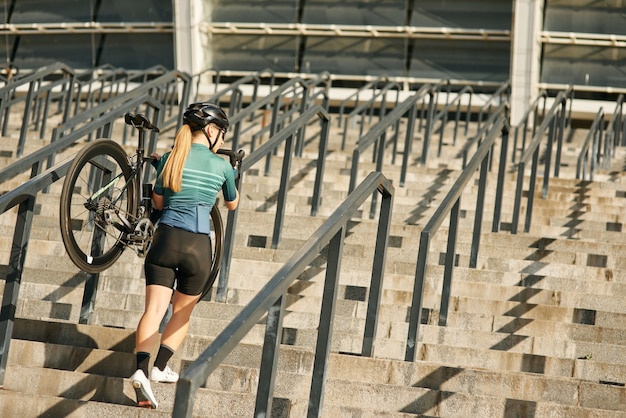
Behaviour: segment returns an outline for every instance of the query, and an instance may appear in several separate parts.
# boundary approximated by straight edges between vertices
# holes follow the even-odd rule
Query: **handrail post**
[[[19,204],[18,211],[11,250],[0,312],[0,385],[3,385],[9,354],[10,344],[13,333],[14,324],[20,290],[23,271],[34,213],[35,201],[35,196],[30,196]]]
[[[421,159],[421,163],[424,167],[426,165],[429,151],[431,135],[432,126],[434,117],[435,105],[435,95],[431,88],[429,92],[429,101],[428,108],[426,116],[426,122],[424,132],[425,132],[424,137],[422,154]]]
[[[286,295],[282,295],[277,300],[273,306],[268,310],[266,322],[266,328],[262,352],[258,386],[256,398],[254,416],[258,417],[262,416],[269,417],[271,414],[275,380],[282,334],[284,314],[286,305]]]
[[[377,234],[368,299],[363,342],[361,355],[365,356],[372,357],[374,353],[374,344],[378,323],[378,316],[383,289],[382,290],[386,258],[386,249],[388,246],[389,233],[391,228],[391,220],[393,204],[393,194],[385,193],[381,193],[382,195]]]
[[[404,187],[405,183],[409,160],[412,150],[412,145],[414,138],[415,120],[417,112],[417,104],[414,104],[409,111],[405,139],[404,151],[402,159],[402,164],[399,183],[400,187]]]
[[[69,76],[69,80],[68,84],[69,84],[68,90],[66,93],[65,101],[65,105],[63,113],[63,117],[62,119],[63,123],[67,122],[70,116],[72,105],[72,98],[74,94],[74,85],[76,77],[75,73],[70,72],[65,74]],[[81,97],[77,97],[77,101],[79,101]]]
[[[227,286],[230,269],[230,263],[234,247],[235,235],[238,213],[238,209],[228,212],[226,227],[224,235],[223,254],[222,262],[220,268],[218,282],[216,290],[216,302],[226,302],[227,298]],[[237,181],[237,188],[241,194],[242,192],[241,185],[244,172],[240,172]]]
[[[527,210],[525,218],[525,223],[524,232],[528,233],[530,230],[533,209],[535,188],[537,176],[539,160],[539,148],[538,146],[533,155],[531,167],[531,175],[529,185],[528,197],[527,204]]]
[[[26,95],[24,111],[23,115],[22,124],[18,141],[18,146],[16,154],[19,157],[21,157],[24,151],[25,142],[26,140],[29,122],[31,109],[30,109],[33,96],[34,82],[29,83],[29,87],[28,91]]]
[[[415,359],[417,344],[419,336],[419,327],[421,323],[423,296],[426,278],[427,262],[426,264],[430,243],[430,233],[422,231],[420,235],[420,241],[416,266],[415,278],[410,311],[409,318],[407,341],[405,352],[405,361],[413,362]]]
[[[292,133],[285,142],[284,150],[283,163],[281,173],[281,177],[279,189],[277,197],[277,205],[275,217],[274,228],[272,238],[272,248],[276,249],[281,239],[282,229],[289,185],[290,172],[293,155],[292,149],[293,149],[294,136]]]
[[[269,135],[270,139],[276,132],[278,127],[278,115],[280,107],[281,96],[276,96],[272,110]],[[272,155],[271,153],[266,156],[265,172],[264,170],[265,175],[269,174],[271,166],[271,159]]]
[[[545,167],[542,182],[542,198],[546,199],[548,192],[549,186],[550,172],[552,160],[552,151],[554,142],[557,129],[557,116],[550,121],[548,129],[548,135],[546,151],[545,160]],[[538,146],[537,149],[541,149]]]
[[[510,137],[510,128],[507,123],[502,129],[502,136],[500,157],[499,164],[498,178],[496,188],[494,207],[494,215],[492,225],[492,232],[498,232],[500,228],[500,223],[504,189],[504,184],[506,173],[506,164],[508,152],[508,145]]]
[[[520,162],[518,166],[517,175],[515,194],[514,201],[514,206],[512,219],[511,232],[513,234],[517,234],[518,229],[519,225],[519,220],[521,209],[522,190],[524,181],[524,173],[526,164],[524,162]]]
[[[489,163],[492,158],[485,158],[481,165],[479,179],[479,187],[476,205],[476,213],[474,222],[473,235],[470,256],[469,266],[476,269],[477,265],[478,253],[480,245],[482,225],[484,212],[484,204],[486,192],[487,174],[489,170]]]
[[[360,152],[358,148],[354,148],[352,156],[351,173],[349,184],[348,193],[352,192],[356,186],[356,180],[358,173],[358,169],[360,156]]]
[[[376,171],[381,172],[383,171],[383,164],[385,148],[386,136],[386,130],[381,133],[380,139],[378,141],[378,147],[376,161]],[[377,204],[378,192],[374,192],[371,201],[369,218],[374,220]]]
[[[554,176],[558,178],[560,173],[561,158],[564,136],[566,121],[567,102],[564,98],[560,114],[561,116],[559,119],[560,124],[559,126],[557,140],[557,148],[555,164],[554,171]]]
[[[449,217],[450,217],[449,226],[447,246],[444,267],[444,271],[442,293],[440,304],[440,308],[438,324],[440,326],[446,326],[450,299],[454,267],[456,256],[456,244],[458,232],[459,215],[460,211],[461,198],[459,197],[452,208]]]
[[[325,168],[325,163],[327,152],[330,127],[330,118],[322,117],[321,124],[320,140],[318,154],[316,175],[311,205],[311,216],[316,216],[321,202],[321,194]]]
[[[333,325],[341,266],[341,261],[346,228],[345,225],[338,230],[328,245],[328,259],[321,306],[318,333],[312,375],[311,387],[307,417],[312,418],[319,417],[322,409],[324,390],[326,381],[327,367],[331,344]]]

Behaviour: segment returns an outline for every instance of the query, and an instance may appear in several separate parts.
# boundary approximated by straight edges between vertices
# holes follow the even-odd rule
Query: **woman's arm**
[[[163,195],[157,194],[153,189],[152,196],[153,204],[153,208],[162,212],[164,204],[164,199]],[[154,158],[153,165],[159,174],[158,167],[162,156],[155,152],[154,151],[151,155],[152,158]]]
[[[163,210],[164,204],[164,196],[156,193],[153,190],[152,196],[153,204],[153,208],[157,209],[158,210]]]
[[[239,200],[239,194],[237,190],[235,188],[236,196],[235,200],[230,201],[226,201],[225,199],[225,204],[228,210],[234,210],[237,208]]]

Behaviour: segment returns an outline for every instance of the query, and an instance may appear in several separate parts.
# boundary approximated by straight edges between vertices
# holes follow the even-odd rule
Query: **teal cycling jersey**
[[[209,148],[201,144],[192,144],[184,166],[182,178],[182,187],[180,192],[174,192],[170,189],[163,187],[161,174],[166,161],[170,154],[169,151],[161,158],[157,167],[157,179],[154,188],[154,192],[164,197],[164,207],[159,222],[177,228],[196,233],[210,234],[210,213],[220,190],[222,190],[225,201],[232,201],[236,199],[236,189],[233,169],[229,162],[213,153]]]

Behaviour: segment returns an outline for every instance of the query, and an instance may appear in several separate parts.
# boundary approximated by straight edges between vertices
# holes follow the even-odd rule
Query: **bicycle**
[[[130,156],[117,142],[110,139],[99,139],[85,146],[76,156],[67,172],[62,189],[60,203],[60,226],[62,239],[67,253],[72,262],[83,271],[94,274],[106,270],[116,262],[126,248],[131,247],[139,257],[145,257],[151,245],[156,223],[151,205],[152,184],[142,182],[146,163],[152,163],[155,158],[145,155],[145,135],[149,130],[159,134],[159,128],[155,126],[142,114],[125,113],[124,121],[138,130],[136,152]],[[223,223],[219,209],[214,205],[210,214],[212,226],[214,244],[211,249],[212,265],[208,283],[203,296],[208,292],[218,273],[222,258],[223,236]],[[221,149],[217,153],[228,156],[231,164],[238,172],[245,152]]]

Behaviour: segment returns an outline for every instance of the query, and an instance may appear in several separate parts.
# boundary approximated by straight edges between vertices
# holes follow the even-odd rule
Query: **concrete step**
[[[333,413],[343,410],[362,410],[365,415],[386,411],[387,416],[398,416],[393,411],[417,414],[432,413],[436,416],[460,416],[461,411],[473,410],[477,403],[486,407],[499,407],[504,399],[514,399],[522,404],[530,403],[545,404],[546,409],[582,416],[595,416],[593,409],[601,408],[607,413],[624,409],[618,398],[623,388],[611,383],[587,382],[522,372],[504,374],[479,368],[456,368],[421,361],[417,363],[331,354],[325,396],[324,413]],[[18,353],[11,356],[7,379],[20,376],[9,389],[28,393],[33,385],[21,385],[21,381],[37,381],[42,374],[56,376],[57,384],[39,392],[72,400],[77,398],[109,404],[133,405],[134,393],[128,393],[129,384],[123,377],[122,369],[133,362],[132,348],[123,343],[116,352],[92,348],[101,341],[107,346],[106,334],[116,341],[127,341],[132,335],[131,331],[104,329],[92,326],[49,323],[50,329],[59,332],[55,340],[61,343],[65,338],[69,342],[78,337],[81,342],[71,343],[74,347],[24,340],[14,340]],[[211,402],[215,408],[213,395],[225,391],[227,399],[234,394],[248,398],[255,390],[255,381],[258,377],[257,365],[260,358],[260,346],[239,347],[209,379],[204,388],[198,391],[196,402]],[[290,403],[291,416],[301,416],[298,411],[305,406],[314,353],[286,347],[279,368],[275,392],[278,406],[286,402]],[[197,357],[197,344],[189,340],[179,351],[174,367],[182,373],[189,364],[184,358],[191,349],[189,359]],[[161,403],[160,410],[171,408],[173,390],[171,385],[155,384],[153,388]],[[20,322],[15,329],[34,340],[47,327],[34,321]],[[456,411],[441,412],[453,408],[436,395],[441,391],[454,395]],[[412,396],[416,399],[434,399],[430,402],[406,403],[405,397]],[[598,402],[597,396],[614,399],[618,402]],[[86,337],[92,335],[96,338],[90,342]],[[117,365],[112,369],[106,366]]]
[[[171,412],[165,411],[141,409],[132,406],[90,401],[71,399],[60,397],[14,391],[5,389],[0,392],[0,414],[5,417],[17,417],[26,418],[49,417],[84,418],[98,417],[103,418],[135,417],[154,417],[167,418],[171,417]],[[32,401],[36,395],[36,402]]]
[[[626,344],[626,340],[618,344],[613,344],[602,342],[573,341],[568,338],[548,336],[544,337],[528,335],[523,332],[514,334],[480,331],[473,331],[459,328],[425,325],[420,328],[421,340],[422,344],[443,345],[455,347],[478,348],[490,350],[505,351],[511,353],[526,353],[524,354],[567,359],[588,360],[598,363],[616,364],[618,368],[625,360],[623,351]]]
[[[171,416],[174,396],[174,386],[156,383],[152,385],[153,392],[159,401],[159,413],[154,415],[143,415],[143,409],[135,407],[135,393],[128,379],[100,376],[72,371],[15,366],[7,369],[5,380],[7,389],[12,392],[20,392],[30,396],[43,396],[67,399],[71,399],[70,405],[80,400],[81,409],[76,416],[89,416],[82,406],[86,403],[92,404],[90,409],[98,414],[101,409],[107,410],[109,408],[122,412],[122,416]],[[224,392],[203,395],[207,390],[199,390],[196,396],[196,406],[194,414],[199,415],[205,410],[218,411],[226,417],[244,417],[254,408],[254,396],[240,393]],[[52,405],[43,412],[47,416],[60,416],[62,408],[67,408],[65,401]]]

